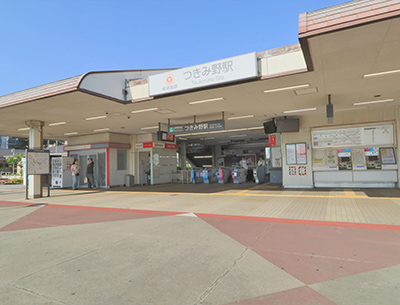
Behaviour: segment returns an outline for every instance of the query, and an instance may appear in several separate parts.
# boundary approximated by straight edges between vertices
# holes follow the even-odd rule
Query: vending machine
[[[69,157],[54,157],[51,161],[52,170],[51,174],[52,178],[52,187],[55,188],[65,188],[72,187],[72,178],[71,167],[73,163],[74,159],[75,158]]]

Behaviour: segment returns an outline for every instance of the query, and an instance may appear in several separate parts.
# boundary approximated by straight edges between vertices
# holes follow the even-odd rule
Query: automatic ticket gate
[[[256,184],[259,184],[259,181],[257,173],[257,168],[254,168],[253,171],[254,180]]]
[[[218,183],[222,184],[227,183],[229,182],[231,173],[231,169],[229,168],[221,168],[223,167],[219,168],[217,172],[216,171],[216,175],[218,179]]]
[[[244,183],[246,182],[247,170],[243,168],[235,168],[232,172],[232,177],[233,183],[237,184]]]
[[[218,180],[217,175],[216,177],[217,169],[209,168],[205,168],[200,174],[200,175],[203,179],[203,181],[205,184],[216,183]]]
[[[191,175],[192,183],[196,184],[198,183],[202,183],[203,181],[203,179],[201,175],[202,171],[202,168],[192,168],[191,173]]]

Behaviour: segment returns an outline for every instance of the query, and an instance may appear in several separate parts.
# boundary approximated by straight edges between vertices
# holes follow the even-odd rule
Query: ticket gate
[[[243,168],[235,168],[232,172],[232,177],[233,183],[237,184],[244,183],[246,182],[247,170]]]
[[[196,184],[198,183],[202,183],[203,181],[203,179],[200,174],[201,174],[202,170],[201,168],[192,168],[191,173],[192,183]]]
[[[257,173],[257,168],[255,168],[253,169],[253,173],[254,179],[256,184],[259,184],[259,181]]]
[[[201,178],[202,176],[203,181],[205,184],[209,184],[210,183],[209,180],[209,174],[207,169],[204,169],[200,174]]]
[[[217,175],[216,175],[219,169],[213,168],[209,168],[207,169],[208,173],[208,177],[209,183],[216,183],[218,182],[218,178]]]
[[[229,182],[229,178],[231,173],[231,170],[228,168],[219,168],[219,169],[216,174],[216,175],[218,179],[218,183],[223,184]]]

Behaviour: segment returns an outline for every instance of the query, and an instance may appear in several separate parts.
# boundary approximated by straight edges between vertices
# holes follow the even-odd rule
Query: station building
[[[127,175],[133,175],[135,184],[151,184],[170,183],[177,179],[185,180],[187,163],[207,168],[236,167],[243,156],[253,168],[260,157],[266,159],[271,180],[288,188],[337,187],[399,187],[398,152],[399,137],[400,65],[400,0],[357,0],[299,15],[299,43],[275,49],[245,54],[197,65],[195,57],[193,66],[177,69],[110,71],[91,72],[0,97],[0,135],[30,138],[30,149],[41,149],[42,138],[67,140],[69,145],[64,149],[84,167],[89,156],[95,160],[96,178],[100,187],[111,187],[125,184]],[[29,181],[32,197],[41,196],[41,177],[32,176]],[[81,185],[85,185],[84,175],[81,175]]]

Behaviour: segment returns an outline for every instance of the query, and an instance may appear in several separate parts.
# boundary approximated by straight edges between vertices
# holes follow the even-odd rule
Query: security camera
[[[132,116],[127,116],[128,119],[132,118],[130,117]]]
[[[107,115],[110,113],[108,112],[104,113]]]

